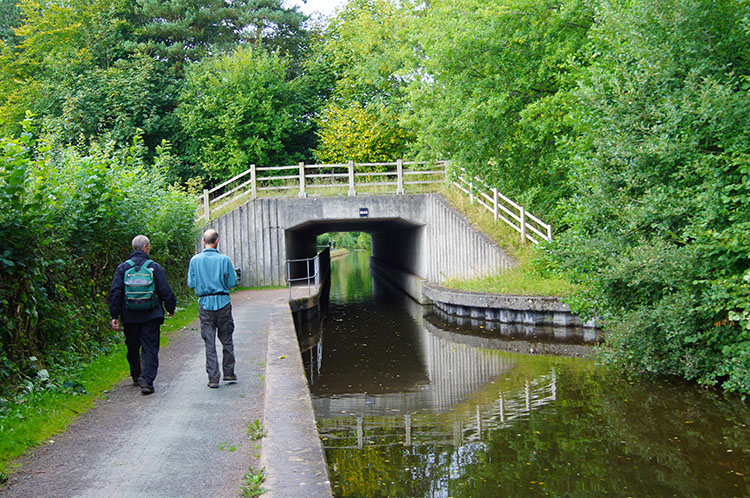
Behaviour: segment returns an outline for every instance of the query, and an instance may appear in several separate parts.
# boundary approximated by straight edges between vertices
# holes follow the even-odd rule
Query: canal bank
[[[300,496],[312,498],[327,498],[332,496],[325,457],[316,425],[314,413],[303,365],[293,317],[288,307],[276,306],[270,311],[271,315],[267,355],[265,381],[264,423],[266,434],[263,440],[261,460],[266,476],[265,487],[269,490],[262,496],[281,498]]]

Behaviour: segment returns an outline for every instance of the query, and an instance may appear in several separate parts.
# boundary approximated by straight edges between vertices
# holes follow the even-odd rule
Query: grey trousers
[[[234,323],[232,315],[231,303],[216,311],[206,310],[199,305],[199,316],[201,324],[201,335],[204,341],[206,356],[206,371],[208,375],[209,382],[219,382],[220,378],[215,341],[217,336],[223,347],[222,368],[224,377],[234,376],[235,360],[232,336],[234,329]]]

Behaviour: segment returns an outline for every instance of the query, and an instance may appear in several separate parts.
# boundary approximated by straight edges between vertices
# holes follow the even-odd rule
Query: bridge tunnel
[[[286,259],[298,259],[309,258],[317,254],[317,236],[330,232],[366,232],[372,237],[372,256],[400,270],[417,275],[425,275],[424,247],[425,225],[400,218],[363,218],[361,219],[336,219],[308,221],[285,229]],[[300,273],[304,271],[304,267],[298,266],[291,271],[292,278],[304,277]]]

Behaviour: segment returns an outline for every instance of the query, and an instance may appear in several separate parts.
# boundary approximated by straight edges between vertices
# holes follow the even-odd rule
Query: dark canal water
[[[750,497],[750,408],[738,400],[682,382],[627,380],[581,357],[542,355],[538,352],[583,355],[591,338],[579,331],[567,332],[538,330],[542,343],[525,329],[487,331],[444,322],[399,293],[370,278],[367,252],[356,252],[343,259],[334,260],[329,311],[322,324],[322,330],[303,355],[336,497],[602,497]],[[520,354],[507,351],[533,351],[537,354]]]

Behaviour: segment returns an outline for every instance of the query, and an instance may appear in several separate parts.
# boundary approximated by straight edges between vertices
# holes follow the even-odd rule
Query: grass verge
[[[527,268],[520,267],[502,272],[496,275],[481,278],[464,280],[450,279],[442,285],[446,287],[465,291],[495,294],[501,294],[535,296],[547,296],[568,297],[576,290],[576,286],[561,278],[541,276],[533,273]]]
[[[499,294],[550,296],[568,297],[577,290],[577,286],[560,277],[548,274],[539,270],[534,263],[539,255],[537,247],[530,243],[522,243],[519,233],[503,222],[494,220],[494,215],[478,204],[471,204],[469,198],[461,192],[445,188],[442,193],[454,208],[460,211],[472,225],[489,237],[509,255],[518,264],[514,268],[494,275],[473,279],[451,279],[444,283],[445,287],[466,291]]]
[[[0,412],[0,489],[9,472],[17,467],[16,459],[25,453],[27,449],[43,444],[53,444],[53,436],[62,432],[79,416],[93,407],[96,400],[105,397],[114,384],[129,376],[129,370],[125,356],[125,345],[121,344],[113,350],[96,358],[89,363],[66,373],[70,380],[65,383],[66,389],[55,389],[33,390],[19,402],[6,404]],[[161,328],[162,332],[160,344],[164,346],[168,344],[176,332],[187,326],[197,319],[197,299],[193,297],[184,299],[173,318],[167,318]]]

